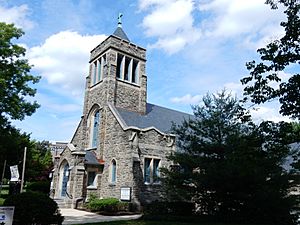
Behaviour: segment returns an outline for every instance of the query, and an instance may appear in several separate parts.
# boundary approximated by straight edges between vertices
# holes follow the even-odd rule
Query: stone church
[[[120,20],[118,26],[113,34],[108,37],[90,52],[89,73],[86,78],[86,82],[83,112],[80,122],[71,141],[60,155],[56,157],[52,183],[52,194],[55,199],[61,199],[69,207],[75,208],[78,202],[87,201],[90,195],[93,194],[100,198],[114,197],[123,201],[131,202],[138,208],[145,203],[159,199],[163,197],[163,187],[160,181],[160,168],[169,167],[171,163],[167,160],[167,156],[176,149],[175,137],[170,131],[173,122],[178,124],[191,115],[148,103],[147,101],[146,49],[131,42],[123,30]]]

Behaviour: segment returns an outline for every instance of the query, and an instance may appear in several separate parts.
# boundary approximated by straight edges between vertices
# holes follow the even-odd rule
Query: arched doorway
[[[62,197],[66,197],[67,191],[67,186],[69,175],[69,165],[66,160],[61,166],[60,172],[61,176],[60,191],[60,196]]]

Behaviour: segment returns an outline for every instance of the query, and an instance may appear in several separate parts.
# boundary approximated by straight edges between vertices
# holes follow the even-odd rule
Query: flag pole
[[[23,191],[24,179],[25,172],[25,168],[26,158],[27,146],[26,148],[25,146],[24,151],[23,165],[22,174],[21,184],[20,193],[24,192]]]
[[[1,184],[0,189],[0,197],[1,195],[2,190],[4,175],[5,175],[6,163],[6,159],[5,159],[2,173],[1,181],[0,186]]]

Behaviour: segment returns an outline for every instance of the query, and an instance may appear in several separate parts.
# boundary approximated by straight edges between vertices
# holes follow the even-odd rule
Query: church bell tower
[[[120,14],[118,18],[118,26],[114,33],[107,38],[91,51],[89,65],[90,63],[89,74],[87,78],[86,84],[84,106],[84,115],[88,115],[92,107],[96,104],[102,107],[106,107],[108,103],[113,104],[116,108],[121,108],[141,114],[145,114],[146,110],[147,79],[145,70],[146,60],[146,49],[143,48],[131,42],[123,30],[121,20],[122,14]]]

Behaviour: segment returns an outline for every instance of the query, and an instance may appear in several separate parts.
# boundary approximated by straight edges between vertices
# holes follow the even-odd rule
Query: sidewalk
[[[111,221],[126,220],[130,220],[137,219],[141,217],[141,215],[135,215],[115,216],[107,216],[99,215],[95,213],[88,212],[80,210],[65,208],[61,208],[60,210],[61,214],[65,217],[63,224],[83,224],[100,222]]]

